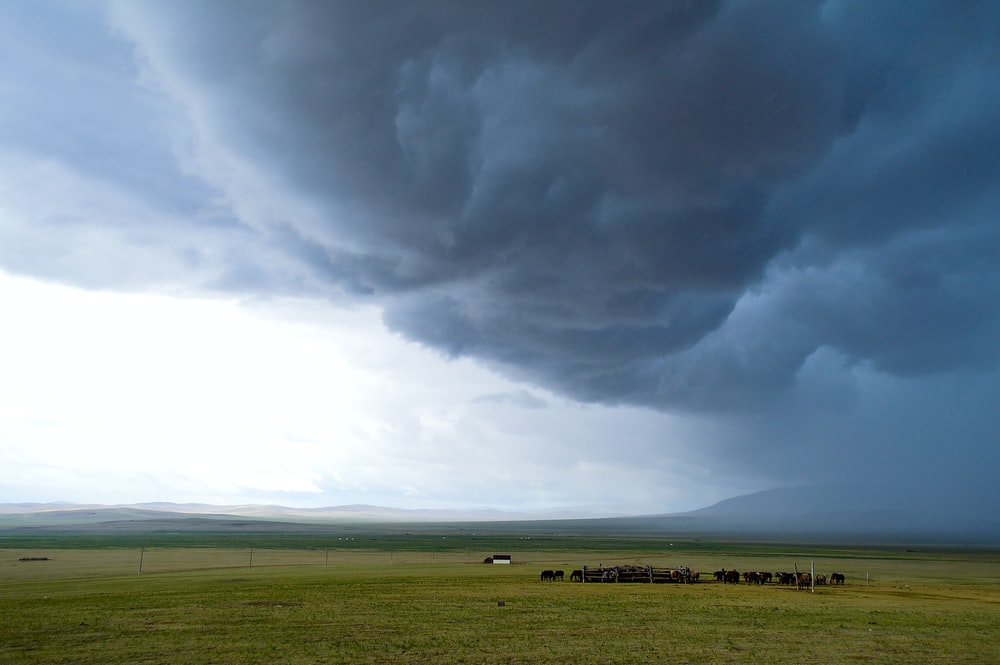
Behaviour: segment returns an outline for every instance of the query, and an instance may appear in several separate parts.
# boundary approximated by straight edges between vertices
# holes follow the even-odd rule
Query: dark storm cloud
[[[197,112],[210,136],[259,170],[273,186],[302,198],[321,212],[314,220],[276,216],[270,237],[323,281],[382,302],[391,328],[451,354],[473,356],[587,400],[701,408],[754,404],[794,386],[817,353],[904,376],[997,364],[997,183],[1000,179],[1000,65],[997,49],[1000,11],[995,3],[830,3],[385,2],[121,5],[121,22],[151,71]]]

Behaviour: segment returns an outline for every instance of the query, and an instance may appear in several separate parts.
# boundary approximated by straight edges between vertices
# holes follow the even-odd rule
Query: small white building
[[[508,554],[494,554],[492,558],[492,563],[496,565],[497,564],[511,564],[512,556]]]

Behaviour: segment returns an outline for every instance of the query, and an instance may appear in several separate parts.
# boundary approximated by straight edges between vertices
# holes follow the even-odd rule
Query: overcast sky
[[[1000,4],[993,2],[751,2],[391,2],[127,2],[2,2],[0,8],[0,501],[280,503],[302,507],[345,504],[649,513],[680,511],[759,489],[853,479],[973,501],[996,498],[1000,398]]]

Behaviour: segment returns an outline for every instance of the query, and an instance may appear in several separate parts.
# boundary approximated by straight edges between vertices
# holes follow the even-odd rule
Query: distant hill
[[[1000,545],[1000,519],[992,507],[1000,504],[1000,496],[938,496],[928,487],[890,494],[876,486],[845,484],[774,489],[736,497],[688,513],[582,518],[571,513],[541,519],[530,514],[495,511],[409,510],[366,505],[353,505],[307,509],[262,505],[219,506],[204,504],[148,503],[112,506],[60,504],[0,504],[0,531],[105,532],[274,532],[318,533],[335,526],[381,529],[388,525],[422,525],[421,529],[477,528],[497,533],[530,533],[567,532],[616,535],[717,536],[766,541],[780,539],[855,542],[930,542]]]
[[[1000,496],[942,495],[929,486],[889,492],[878,486],[846,483],[840,484],[773,489],[731,498],[708,507],[682,514],[690,526],[699,529],[732,532],[773,532],[835,536],[851,535],[878,540],[916,539],[999,543],[1000,539],[1000,518],[991,506],[1000,505]]]
[[[0,528],[21,526],[48,527],[102,524],[116,522],[149,522],[199,518],[203,524],[206,520],[225,521],[239,520],[249,523],[275,522],[307,524],[382,523],[512,522],[537,520],[543,515],[521,512],[507,512],[496,510],[460,510],[404,509],[360,504],[314,508],[300,508],[272,505],[218,505],[186,503],[151,502],[125,505],[115,505],[55,503],[34,503],[0,504]],[[572,519],[581,516],[571,510],[544,513],[545,519]]]

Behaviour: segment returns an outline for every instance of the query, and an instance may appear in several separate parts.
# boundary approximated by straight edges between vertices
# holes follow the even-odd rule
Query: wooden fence
[[[685,566],[680,566],[676,568],[656,568],[650,565],[646,566],[620,565],[611,567],[583,567],[582,582],[587,583],[689,583],[697,581],[698,575]]]

